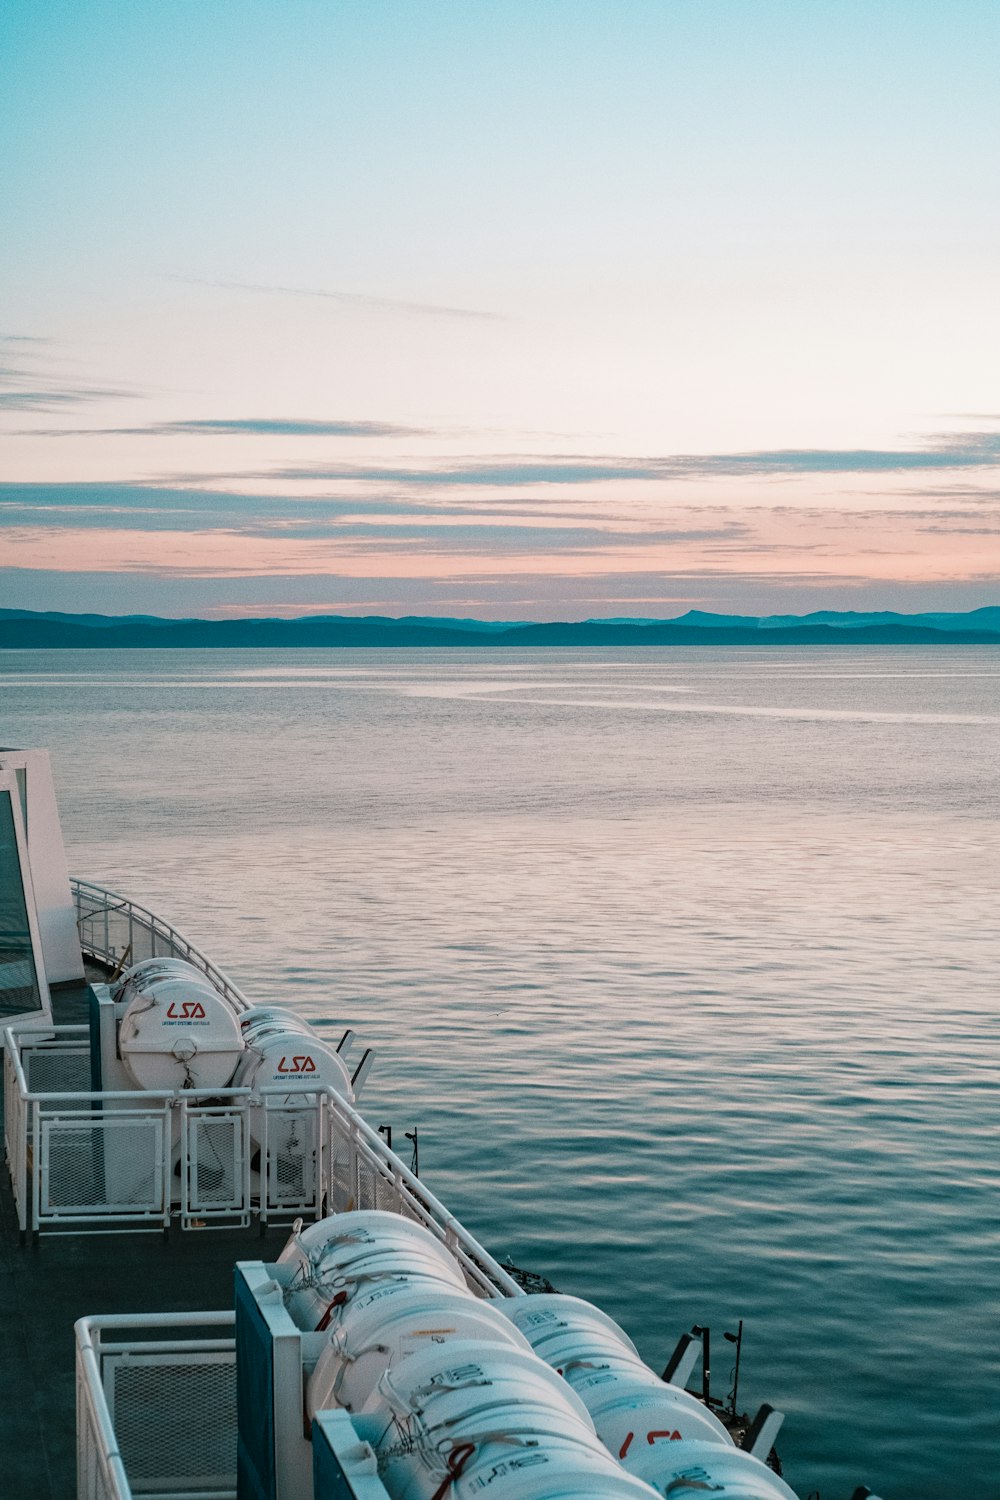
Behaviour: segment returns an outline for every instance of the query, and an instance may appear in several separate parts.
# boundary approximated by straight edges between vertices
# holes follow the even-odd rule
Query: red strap
[[[316,1331],[325,1331],[331,1320],[334,1309],[339,1306],[344,1304],[347,1299],[347,1291],[341,1290],[328,1305],[316,1327]]]
[[[448,1474],[430,1500],[442,1500],[450,1485],[460,1477],[468,1461],[475,1452],[475,1445],[470,1443],[456,1445],[451,1451],[447,1464]]]

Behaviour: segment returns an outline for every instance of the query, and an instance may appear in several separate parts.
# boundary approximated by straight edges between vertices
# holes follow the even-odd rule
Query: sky
[[[843,609],[963,610],[1000,602],[1000,10],[995,0],[207,0],[3,0],[0,32],[0,607],[173,615],[424,614],[526,619],[680,615],[690,608],[757,614]]]

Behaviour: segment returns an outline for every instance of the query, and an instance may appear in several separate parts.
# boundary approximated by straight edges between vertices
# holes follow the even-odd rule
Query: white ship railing
[[[345,1100],[328,1090],[327,1099],[328,1150],[330,1199],[335,1211],[378,1209],[399,1213],[424,1225],[446,1245],[461,1265],[471,1290],[484,1297],[524,1295],[523,1289],[443,1205]]]
[[[482,1296],[519,1295],[518,1285],[347,1102],[331,1090],[283,1085],[262,1090],[96,1091],[87,1088],[90,1072],[90,1029],[81,1025],[44,1027],[36,1023],[8,1027],[3,1033],[6,1151],[21,1237],[86,1232],[231,1227],[315,1219],[329,1212],[376,1208],[401,1214],[426,1225],[459,1259],[471,1288]]]
[[[135,1495],[155,1500],[236,1500],[237,1429],[234,1315],[231,1311],[87,1317],[76,1323],[77,1500],[132,1500]]]
[[[250,1003],[228,976],[171,925],[147,909],[125,897],[89,882],[72,878],[71,887],[76,909],[78,930],[83,951],[114,969],[123,969],[150,957],[175,957],[187,960],[206,974],[216,988],[239,1010],[248,1009]]]

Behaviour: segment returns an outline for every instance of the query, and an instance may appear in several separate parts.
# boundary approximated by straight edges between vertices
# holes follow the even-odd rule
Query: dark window
[[[26,899],[15,833],[14,817],[10,791],[0,788],[0,1018],[40,1009],[42,1005],[31,940]]]

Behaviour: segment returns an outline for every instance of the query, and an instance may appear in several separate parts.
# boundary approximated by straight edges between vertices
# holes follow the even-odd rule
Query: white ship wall
[[[46,981],[53,984],[83,979],[84,971],[67,863],[56,801],[49,756],[46,750],[19,750],[0,747],[0,769],[23,773],[18,777],[24,793],[22,809],[26,826],[29,860]]]

